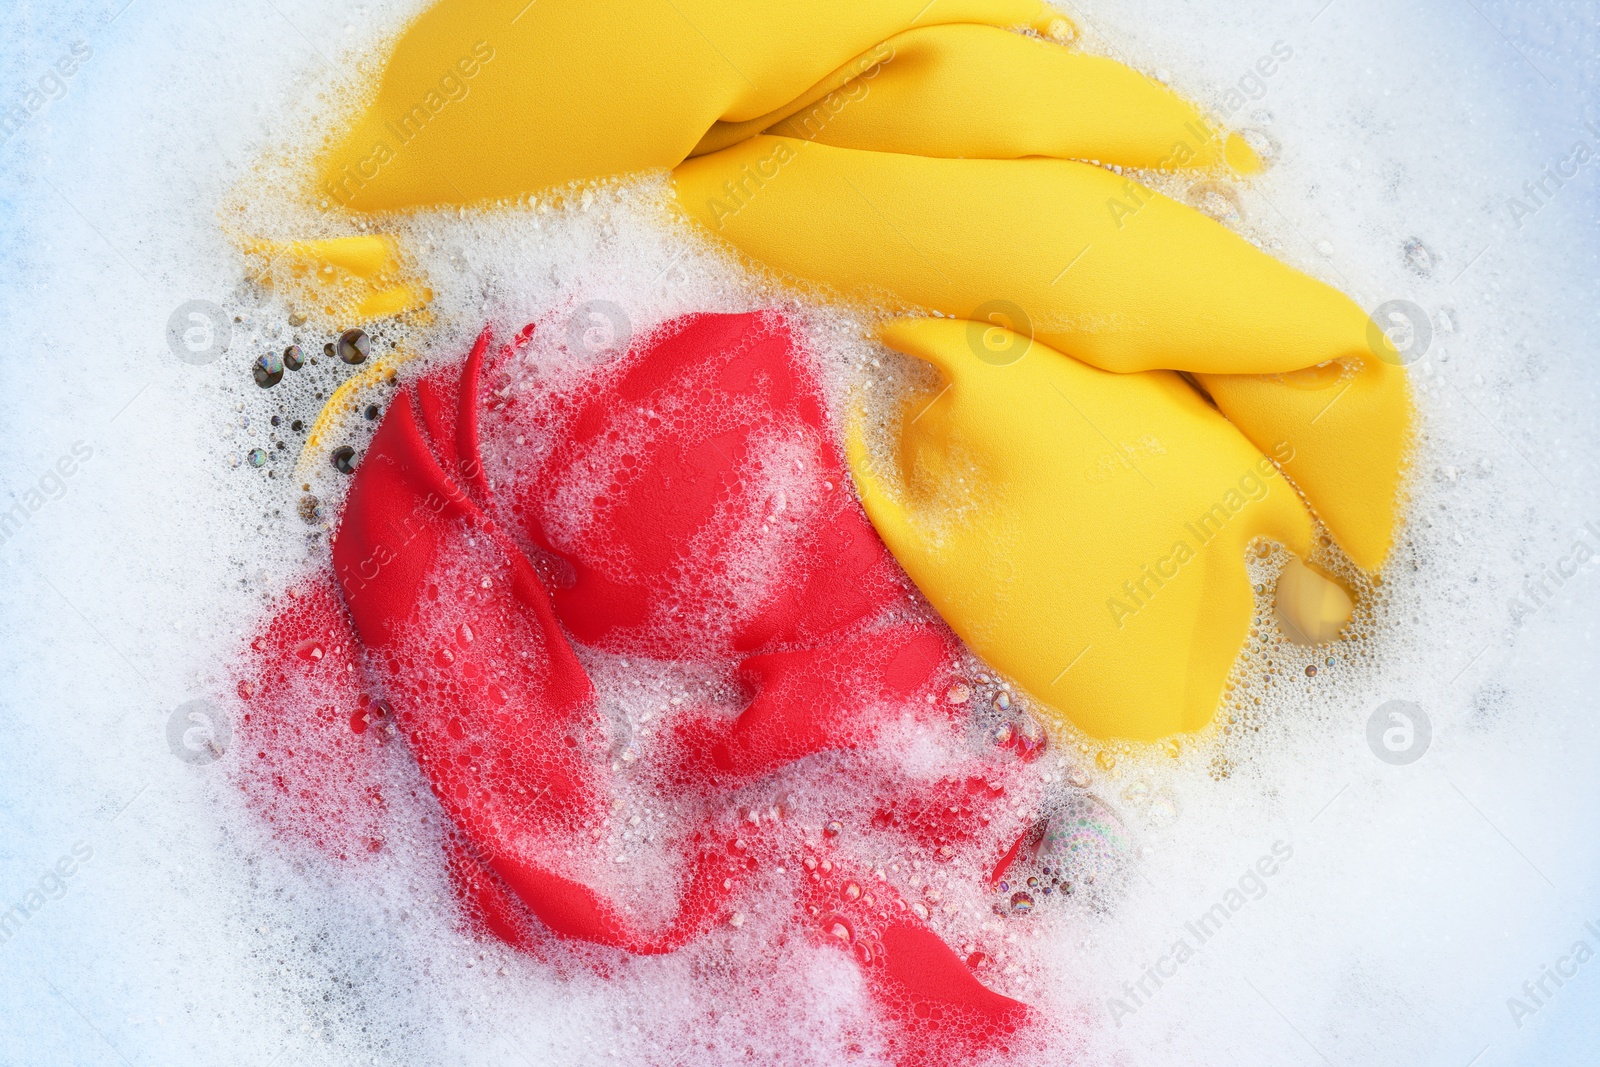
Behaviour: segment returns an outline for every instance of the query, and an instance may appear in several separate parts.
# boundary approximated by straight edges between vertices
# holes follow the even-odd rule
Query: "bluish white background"
[[[1578,1064],[1600,1062],[1600,959],[1518,1028],[1505,1002],[1600,920],[1600,704],[1595,683],[1600,564],[1586,569],[1518,628],[1506,601],[1567,550],[1581,525],[1599,521],[1600,161],[1593,162],[1518,227],[1506,202],[1600,126],[1600,4],[1472,1],[1258,0],[1211,11],[1176,0],[1094,0],[1074,10],[1123,57],[1213,106],[1279,40],[1295,51],[1239,121],[1269,128],[1285,155],[1246,204],[1286,258],[1352,290],[1367,306],[1403,297],[1450,321],[1415,372],[1426,433],[1412,526],[1390,582],[1398,604],[1378,645],[1389,662],[1324,703],[1281,709],[1289,723],[1255,755],[1247,782],[1186,784],[1182,818],[1140,858],[1154,890],[1058,953],[1092,1024],[1091,1063]],[[320,958],[270,940],[301,913],[312,931],[358,916],[327,873],[240,863],[207,773],[173,759],[164,734],[171,709],[218,684],[217,664],[261,604],[238,593],[239,577],[290,564],[283,546],[264,543],[227,464],[225,376],[247,374],[242,351],[202,369],[177,362],[166,346],[167,317],[186,299],[225,300],[241,274],[216,213],[261,153],[283,143],[331,73],[404,23],[396,6],[261,0],[56,5],[11,1],[0,22],[0,105],[15,103],[79,40],[94,54],[0,149],[0,508],[9,508],[81,440],[94,455],[0,550],[0,909],[22,898],[79,841],[94,854],[0,951],[0,1064],[357,1063],[358,1025],[408,1027],[413,1045],[384,1045],[375,1062],[498,1062],[596,1062],[569,1030],[608,1012],[604,1001],[529,984],[516,1040],[419,1009],[433,983],[392,974],[418,967],[428,941]],[[1103,1001],[1278,837],[1294,841],[1296,861],[1211,953],[1120,1029],[1109,1027]],[[1384,698],[1418,700],[1434,720],[1434,749],[1409,769],[1377,764],[1362,740],[1367,714]],[[371,986],[331,1044],[311,1000],[286,995],[274,958],[319,991]],[[474,973],[440,976],[436,999],[472,1017]],[[1441,255],[1430,278],[1408,274],[1399,249],[1416,236]],[[265,924],[249,913],[277,895],[293,899]]]

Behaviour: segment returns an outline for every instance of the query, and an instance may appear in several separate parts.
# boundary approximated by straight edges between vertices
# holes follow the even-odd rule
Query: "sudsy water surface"
[[[413,7],[135,5],[105,9],[25,7],[13,18],[3,63],[17,101],[0,150],[7,358],[0,363],[5,518],[0,599],[0,908],[17,904],[0,938],[0,1061],[7,1063],[393,1063],[834,1062],[864,1010],[852,966],[826,947],[774,949],[771,918],[756,914],[717,934],[716,952],[669,957],[615,973],[529,959],[463,931],[438,856],[439,814],[401,745],[378,746],[382,846],[351,862],[272,842],[231,785],[244,759],[226,703],[233,655],[274,599],[322,559],[330,521],[393,387],[378,381],[306,449],[333,389],[402,350],[424,361],[459,358],[482,323],[541,323],[528,352],[543,388],[561,389],[664,321],[689,311],[781,308],[796,322],[835,402],[851,384],[890,392],[917,385],[918,370],[859,340],[861,319],[771,290],[662,217],[662,180],[648,177],[559,201],[417,216],[393,227],[435,293],[433,325],[342,336],[250,285],[230,235],[301,236],[318,220],[279,191]],[[1139,748],[1057,739],[1032,766],[1041,849],[991,893],[951,884],[927,905],[972,911],[995,981],[1052,1019],[1042,1063],[1586,1063],[1595,1053],[1600,938],[1593,668],[1600,517],[1595,475],[1596,83],[1595,4],[1409,6],[1320,1],[1202,13],[1176,3],[1093,4],[1074,10],[1089,47],[1122,58],[1207,104],[1273,161],[1252,186],[1159,184],[1372,307],[1416,305],[1414,378],[1422,428],[1403,539],[1377,584],[1364,585],[1351,638],[1313,651],[1281,641],[1269,607],[1278,554],[1251,560],[1261,593],[1256,626],[1214,730],[1176,744]],[[686,668],[597,655],[590,660],[622,766],[649,758],[652,733],[717,683]],[[992,745],[1037,743],[1024,698],[975,664],[950,691]],[[648,876],[672,814],[641,799],[613,821],[627,863],[611,874],[647,909],[671,888]],[[940,756],[904,737],[908,766]]]

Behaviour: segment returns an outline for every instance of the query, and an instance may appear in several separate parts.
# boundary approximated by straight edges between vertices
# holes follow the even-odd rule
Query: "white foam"
[[[1006,977],[1007,987],[1062,1019],[1085,1064],[1352,1063],[1578,1063],[1594,1057],[1595,963],[1535,1005],[1522,987],[1600,923],[1596,854],[1594,643],[1597,566],[1558,582],[1547,577],[1600,510],[1595,474],[1595,165],[1516,225],[1505,203],[1593,132],[1595,14],[1587,7],[1402,10],[1358,0],[1295,12],[1261,2],[1225,14],[1161,0],[1082,10],[1091,41],[1216,106],[1280,39],[1295,52],[1232,120],[1270,132],[1282,156],[1242,201],[1245,231],[1288,261],[1347,289],[1366,306],[1404,297],[1434,314],[1434,344],[1413,371],[1423,425],[1410,521],[1363,632],[1308,680],[1305,655],[1274,645],[1271,675],[1239,690],[1231,730],[1164,753],[1055,752],[1039,764],[1042,791],[1079,781],[1119,816],[1131,866],[1077,901],[1003,926],[1040,965]],[[691,1038],[684,1062],[815,1062],[839,1047],[862,1010],[853,969],[829,952],[769,947],[782,916],[755,913],[688,953],[630,963],[611,978],[541,963],[462,932],[438,857],[439,814],[397,745],[378,768],[391,802],[383,851],[344,865],[268,841],[220,773],[175,759],[165,736],[175,707],[221,690],[239,637],[325,549],[295,510],[301,492],[286,458],[262,472],[226,459],[269,442],[272,402],[309,413],[333,366],[262,392],[248,378],[250,359],[291,339],[281,306],[251,290],[218,220],[259,160],[315,147],[311,116],[354,83],[411,7],[384,3],[334,13],[306,3],[228,9],[180,2],[91,17],[30,7],[5,31],[8,84],[32,84],[81,38],[94,55],[0,150],[7,222],[0,317],[12,351],[0,364],[1,487],[47,500],[0,548],[1,907],[39,890],[40,907],[0,949],[0,1062],[600,1063],[651,1059]],[[647,178],[563,207],[424,215],[400,228],[437,292],[432,359],[463,354],[482,323],[557,322],[588,299],[620,304],[637,336],[686,311],[786,307],[825,363],[831,396],[866,374],[897,382],[903,369],[858,339],[858,321],[766,291],[659,213],[661,182]],[[673,696],[702,693],[684,672],[597,656],[592,662],[618,737],[635,730],[645,751]],[[178,363],[165,343],[169,315],[189,299],[211,300],[240,315],[228,354],[205,367]],[[1417,701],[1432,719],[1432,749],[1410,767],[1381,764],[1366,745],[1367,717],[1389,699]],[[1243,902],[1203,945],[1189,927],[1233,890]],[[912,772],[937,773],[942,753],[907,727]],[[1144,972],[1185,937],[1196,951],[1156,985]],[[540,367],[562,381],[560,329],[535,341]],[[318,220],[288,214],[238,219],[298,236]],[[1438,259],[1424,277],[1402,251],[1415,237]],[[56,481],[48,474],[79,440],[93,452]],[[846,760],[796,806],[849,784]],[[777,1004],[794,1029],[775,1036],[758,1019]],[[328,467],[315,485],[331,507],[343,482]],[[656,812],[641,792],[613,822]],[[952,900],[969,913],[988,902],[951,885]],[[1539,1008],[1518,1026],[1506,1004],[1513,996]],[[1281,840],[1273,874],[1247,877]],[[44,877],[64,857],[80,859],[71,876]]]

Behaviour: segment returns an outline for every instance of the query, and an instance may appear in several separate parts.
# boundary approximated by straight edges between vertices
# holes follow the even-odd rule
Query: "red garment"
[[[1030,1016],[1023,1004],[990,991],[928,925],[928,904],[902,895],[840,842],[875,835],[925,864],[965,857],[992,866],[1016,831],[1003,804],[1018,762],[1013,755],[966,743],[967,711],[946,701],[960,648],[914,594],[852,495],[819,390],[780,316],[765,314],[687,316],[579,387],[526,397],[512,386],[526,331],[489,361],[487,330],[458,373],[440,371],[398,391],[353,481],[332,549],[333,571],[307,584],[257,639],[244,694],[262,771],[245,784],[276,824],[311,826],[328,852],[381,847],[384,796],[360,768],[360,745],[384,730],[403,735],[452,827],[446,859],[468,914],[509,943],[536,952],[554,935],[640,954],[671,952],[748,905],[754,872],[786,871],[800,884],[793,917],[811,937],[848,947],[860,965],[896,1062],[909,1065],[1001,1049]],[[678,714],[653,742],[662,758],[620,771],[606,719],[570,638],[598,654],[697,664],[733,683],[738,714],[707,705]],[[612,889],[600,846],[622,776],[680,814],[681,889],[671,915],[640,918]],[[802,825],[774,791],[807,775],[820,753],[865,752],[871,803]],[[960,772],[919,780],[900,774],[878,735],[909,720],[963,754]],[[318,762],[344,760],[357,770],[319,778]]]

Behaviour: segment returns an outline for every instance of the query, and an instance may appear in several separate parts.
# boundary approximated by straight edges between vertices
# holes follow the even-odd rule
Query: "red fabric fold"
[[[254,785],[265,810],[337,824],[361,805],[362,786],[319,792],[313,767],[269,748],[288,748],[277,725],[302,713],[311,674],[337,681],[313,701],[360,707],[361,734],[402,736],[452,826],[445,857],[465,909],[484,929],[531,953],[550,935],[640,954],[671,952],[733,915],[758,865],[805,872],[795,915],[812,937],[848,949],[862,968],[897,1061],[910,1065],[1001,1049],[1029,1018],[1024,1005],[985,988],[923,917],[927,909],[864,877],[839,888],[840,869],[821,877],[815,831],[776,820],[752,826],[741,812],[753,783],[799,772],[820,753],[873,749],[897,722],[962,736],[965,712],[943,700],[960,649],[952,635],[918,603],[851,492],[818,385],[778,316],[690,315],[575,390],[482,406],[485,374],[507,375],[518,344],[490,359],[487,331],[456,373],[435,373],[398,391],[355,475],[332,548],[331,577],[317,579],[262,632],[243,687],[265,768]],[[679,753],[662,789],[696,813],[677,841],[676,908],[642,919],[595,874],[608,815],[619,801],[606,719],[569,636],[600,653],[704,664],[726,676],[741,705],[732,717],[710,708],[680,717],[671,736]],[[968,771],[921,785],[886,779],[864,832],[889,833],[935,862],[975,847],[1006,796],[990,753],[973,755]],[[511,442],[516,428],[536,427],[555,443],[529,462]],[[310,639],[328,646],[311,660],[290,651]],[[534,562],[562,576],[551,589]]]

